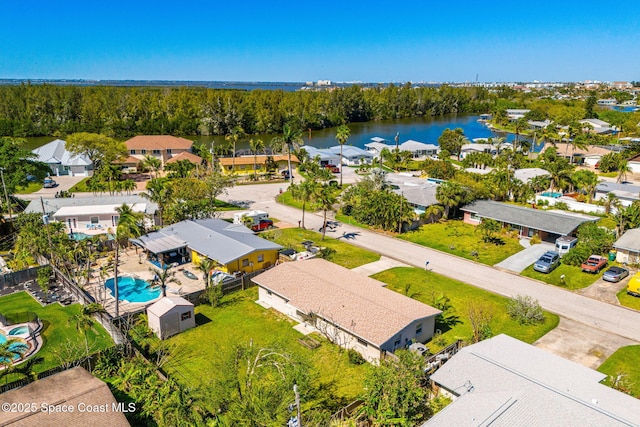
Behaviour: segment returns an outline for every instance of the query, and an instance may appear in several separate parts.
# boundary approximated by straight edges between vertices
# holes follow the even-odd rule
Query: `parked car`
[[[634,296],[639,297],[640,297],[640,272],[637,272],[630,280],[627,287],[627,293]]]
[[[264,219],[262,220],[261,220],[257,223],[251,226],[251,230],[255,232],[261,231],[269,229],[273,227],[273,221],[269,219]]]
[[[50,178],[45,178],[43,183],[43,187],[46,188],[55,188],[57,185],[56,181]]]
[[[332,173],[340,173],[340,170],[338,166],[331,164],[327,164],[326,163],[325,168],[329,169]]]
[[[582,262],[581,268],[583,272],[594,273],[598,273],[606,266],[608,262],[606,258],[598,255],[591,255],[583,264]]]
[[[548,251],[539,258],[533,266],[534,270],[543,273],[549,273],[555,269],[559,264],[560,257],[558,253],[552,251]]]
[[[625,268],[613,266],[603,273],[603,280],[611,282],[618,282],[620,281],[629,275],[629,270]]]
[[[286,179],[290,179],[289,172],[288,170],[284,170],[280,172],[282,173],[281,174],[282,178]],[[295,176],[291,176],[291,178],[295,178]]]
[[[190,271],[188,270],[183,270],[183,274],[188,278],[192,280],[197,280],[197,276]]]

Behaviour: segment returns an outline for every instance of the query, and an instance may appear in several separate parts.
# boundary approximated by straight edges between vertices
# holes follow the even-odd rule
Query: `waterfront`
[[[478,121],[479,116],[473,115],[443,115],[445,116],[351,123],[348,125],[351,131],[351,136],[346,144],[365,149],[365,144],[371,141],[372,137],[381,137],[386,139],[392,144],[397,133],[400,144],[410,139],[426,143],[437,144],[438,138],[446,128],[462,128],[468,139],[496,137],[500,136],[505,137],[507,141],[512,141],[516,135],[493,131],[484,124]],[[335,127],[303,133],[304,145],[309,145],[320,148],[325,148],[339,144],[335,138],[336,132]],[[194,140],[198,144],[211,145],[212,141],[216,144],[224,143],[224,135],[217,135],[213,136],[182,136],[188,139]],[[32,137],[26,139],[28,143],[24,148],[33,149],[55,139],[54,137]],[[258,138],[268,143],[278,135],[270,134],[252,135],[247,138]],[[237,144],[236,150],[249,149],[248,141],[242,141]]]

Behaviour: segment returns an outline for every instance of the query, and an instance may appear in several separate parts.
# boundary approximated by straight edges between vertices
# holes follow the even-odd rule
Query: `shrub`
[[[568,204],[564,202],[557,202],[552,206],[555,208],[561,210],[569,210]]]
[[[507,308],[507,312],[512,319],[517,321],[522,325],[527,325],[543,323],[545,319],[543,310],[538,301],[529,296],[518,295],[511,299]]]
[[[348,349],[347,352],[348,358],[350,363],[354,365],[361,365],[365,363],[366,362],[364,358],[362,357],[360,353],[353,349]]]
[[[562,258],[562,263],[567,265],[580,266],[592,253],[590,248],[583,244],[579,243],[574,247]]]
[[[530,240],[530,244],[535,245],[533,244],[538,244],[542,241],[541,240],[540,236],[536,234]]]

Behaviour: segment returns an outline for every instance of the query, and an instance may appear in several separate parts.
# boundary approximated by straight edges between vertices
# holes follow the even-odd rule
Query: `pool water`
[[[544,192],[540,194],[546,197],[558,198],[562,196],[562,193],[556,192]]]
[[[149,283],[144,280],[128,276],[118,277],[119,300],[131,302],[146,302],[158,298],[161,292],[161,288],[151,287]],[[106,280],[105,285],[111,293],[111,295],[115,297],[114,286],[114,279],[112,278]]]
[[[24,325],[22,326],[21,326],[11,329],[8,334],[10,336],[28,334],[29,332],[29,327],[25,325]]]
[[[26,354],[29,348],[28,344],[22,340],[18,338],[17,340],[21,340],[16,342],[15,342],[8,347],[9,351],[14,351],[19,349],[23,350],[21,354]],[[7,340],[7,337],[3,334],[5,333],[0,333],[0,344],[4,344]],[[20,356],[18,354],[14,355],[13,360],[17,360]],[[0,358],[0,363],[5,362],[5,358]]]

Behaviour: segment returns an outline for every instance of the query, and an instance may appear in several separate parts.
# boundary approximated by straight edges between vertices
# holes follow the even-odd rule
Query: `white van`
[[[570,249],[576,246],[578,240],[576,237],[566,236],[561,236],[556,240],[555,245],[556,251],[561,257],[565,254],[569,252]]]

